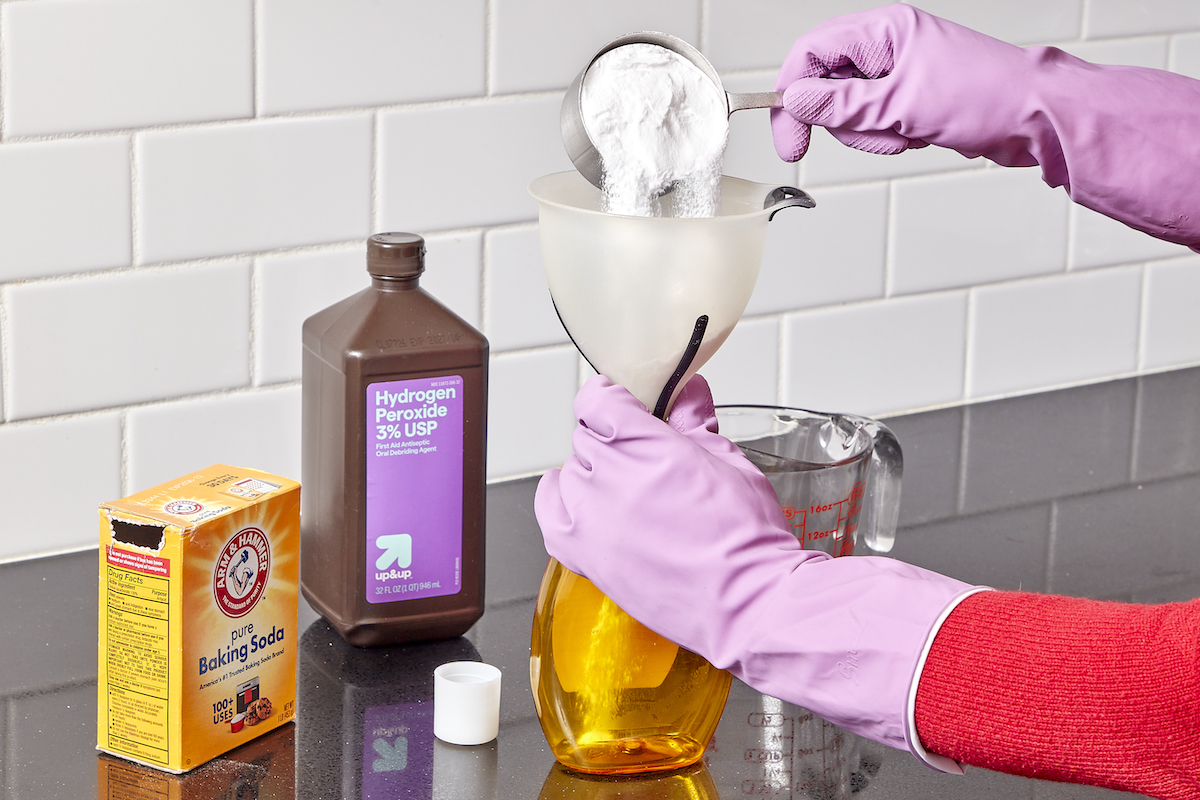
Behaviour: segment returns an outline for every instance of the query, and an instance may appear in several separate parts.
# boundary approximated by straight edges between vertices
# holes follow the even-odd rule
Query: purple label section
[[[361,784],[361,800],[394,800],[398,798],[429,798],[432,792],[433,740],[432,702],[368,707],[365,711],[363,723],[363,758]]]
[[[381,603],[454,594],[461,590],[463,448],[463,380],[459,375],[374,383],[367,386],[367,480],[365,593],[368,602]]]

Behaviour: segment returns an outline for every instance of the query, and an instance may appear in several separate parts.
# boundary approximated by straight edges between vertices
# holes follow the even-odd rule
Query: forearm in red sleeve
[[[917,731],[926,749],[966,764],[1029,777],[1107,787],[1171,800],[1200,799],[1200,601],[1152,606],[1125,604],[1015,592],[986,592],[969,597],[953,611],[936,636],[920,678],[915,708]]]

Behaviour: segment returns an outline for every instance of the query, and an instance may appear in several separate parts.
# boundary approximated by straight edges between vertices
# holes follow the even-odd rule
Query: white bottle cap
[[[490,742],[498,736],[501,671],[492,665],[470,661],[459,661],[441,665],[434,670],[434,733],[437,738],[452,744],[475,745]]]

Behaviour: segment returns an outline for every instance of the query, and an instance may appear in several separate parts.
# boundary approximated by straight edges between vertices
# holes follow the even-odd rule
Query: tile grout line
[[[974,373],[976,368],[974,351],[978,299],[978,287],[970,287],[966,293],[966,310],[963,335],[964,350],[963,355],[963,379],[961,399],[963,403],[969,402],[973,385]]]
[[[31,286],[75,282],[134,274],[150,274],[186,270],[198,267],[230,264],[266,256],[286,257],[310,254],[344,252],[362,246],[363,238],[309,245],[287,246],[273,249],[209,256],[187,259],[140,264],[135,263],[128,266],[103,268],[21,279],[9,281],[7,285]],[[461,228],[434,232],[438,235],[453,235],[473,232],[481,228]]]
[[[140,182],[139,161],[137,154],[139,140],[137,134],[131,134],[128,139],[129,153],[129,198],[130,238],[129,242],[130,252],[130,269],[137,269],[144,266],[141,261],[139,204]],[[76,273],[81,276],[91,276],[95,272]]]
[[[251,6],[250,15],[251,37],[251,114],[253,119],[259,119],[261,114],[260,103],[262,95],[263,72],[262,57],[262,33],[261,28],[262,0],[254,0]]]
[[[1054,579],[1056,567],[1056,559],[1058,532],[1059,500],[1056,498],[1051,500],[1050,507],[1050,518],[1046,549],[1044,582],[1046,593],[1054,593]]]
[[[489,232],[485,229],[480,236],[480,266],[479,285],[480,289],[479,310],[479,330],[489,339],[489,353],[493,355],[497,354],[490,347],[491,336],[489,331],[490,319],[490,311],[487,299],[490,280],[490,274],[491,246]]]
[[[1130,484],[1136,484],[1138,473],[1138,459],[1142,438],[1142,415],[1144,404],[1145,381],[1139,377],[1135,385],[1135,390],[1131,444],[1128,478]]]
[[[190,132],[249,126],[272,122],[301,122],[325,119],[363,116],[383,111],[421,112],[437,109],[512,103],[556,97],[561,98],[563,88],[551,90],[542,90],[493,95],[475,95],[434,100],[351,106],[269,114],[258,117],[236,117],[214,120],[196,120],[150,123],[139,126],[126,126],[92,130],[32,134],[6,137],[5,144],[33,144],[96,139],[132,134]],[[22,2],[35,2],[38,0],[22,0]]]
[[[1077,203],[1069,202],[1067,208],[1067,222],[1065,264],[1062,274],[1069,274],[1079,271],[1074,268],[1078,258],[1077,229],[1078,231],[1077,219],[1079,212]]]
[[[956,514],[962,515],[966,510],[966,500],[968,469],[970,426],[970,405],[961,405],[963,410],[961,419],[958,476],[958,483],[956,495]]]
[[[0,700],[0,710],[3,714],[2,722],[3,726],[0,730],[0,752],[3,756],[3,762],[6,767],[0,774],[0,790],[4,793],[0,796],[7,800],[14,796],[12,784],[15,779],[11,774],[16,771],[7,766],[18,763],[16,754],[15,717],[12,698],[6,696]]]
[[[8,71],[6,62],[7,52],[4,21],[4,7],[0,2],[0,144],[7,140],[7,126],[6,113],[7,109]]]
[[[484,244],[486,236],[485,232],[481,231],[479,235],[478,246],[476,251],[478,268],[474,278],[479,291],[475,309],[480,330],[482,330],[484,322],[483,310],[485,297],[484,292],[485,269],[484,262]],[[489,341],[489,361],[490,359],[490,343]]]
[[[370,194],[368,216],[369,234],[382,232],[382,212],[380,200],[380,187],[382,183],[382,158],[381,149],[383,120],[380,113],[375,112],[372,117],[370,154],[371,158],[370,183],[369,190]]]
[[[131,458],[129,440],[129,409],[123,409],[119,415],[120,441],[120,463],[119,478],[121,486],[121,497],[126,497],[133,493],[130,490],[130,462]]]
[[[1135,363],[1135,372],[1140,375],[1146,370],[1147,352],[1147,331],[1150,316],[1149,299],[1149,287],[1151,267],[1147,264],[1143,263],[1140,267],[1141,272],[1139,286],[1140,291],[1138,328]]]
[[[895,221],[895,204],[896,184],[895,180],[890,179],[886,181],[887,186],[885,214],[884,287],[883,299],[893,297],[894,287],[895,253],[896,226]]]
[[[776,405],[784,406],[785,390],[789,348],[788,343],[787,329],[789,325],[788,313],[779,313],[777,327],[777,350],[776,377],[777,381],[776,392]],[[796,405],[804,405],[802,402]]]
[[[10,420],[12,397],[10,368],[11,358],[11,333],[9,321],[9,285],[0,284],[0,426]]]
[[[483,44],[484,50],[483,56],[484,72],[484,97],[494,97],[495,66],[493,62],[496,50],[493,39],[495,35],[495,0],[485,0],[484,17],[484,40]]]
[[[258,333],[260,315],[261,289],[261,278],[262,260],[260,256],[251,260],[248,278],[249,283],[248,334],[248,360],[247,358],[249,387],[256,388],[260,386],[259,366],[257,357]]]
[[[243,386],[195,392],[188,394],[130,402],[126,404],[58,412],[6,421],[3,427],[33,427],[86,418],[112,414],[122,414],[137,410],[167,406],[179,403],[196,402],[227,397],[262,394],[300,387],[300,377],[273,383],[256,386]]]

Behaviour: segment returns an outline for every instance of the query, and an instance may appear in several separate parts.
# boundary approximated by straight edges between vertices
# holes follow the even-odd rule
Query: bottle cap
[[[367,246],[367,268],[369,273],[375,276],[390,278],[408,278],[420,276],[424,270],[424,255],[426,250],[423,238],[416,234],[397,232],[375,234],[369,238]]]
[[[465,745],[484,744],[496,738],[498,733],[501,674],[500,669],[488,664],[471,661],[459,661],[441,665],[434,670],[434,733],[437,738],[452,744]]]

